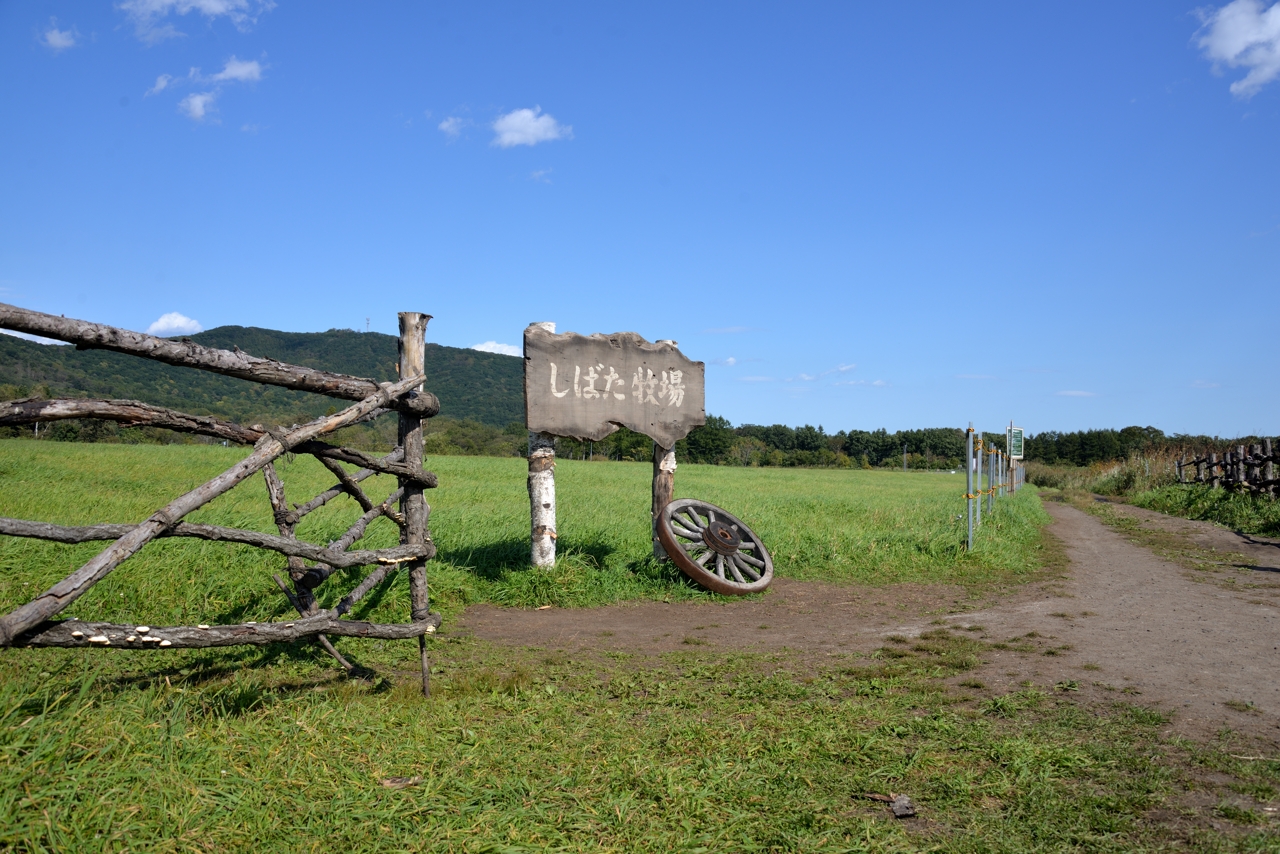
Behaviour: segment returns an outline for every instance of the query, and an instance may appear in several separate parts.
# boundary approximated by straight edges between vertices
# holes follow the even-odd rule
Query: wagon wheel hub
[[[762,592],[773,580],[773,564],[767,548],[745,523],[720,507],[695,499],[676,499],[667,504],[655,520],[657,537],[668,557],[688,577],[705,588],[724,595],[740,595]]]
[[[737,551],[741,543],[741,537],[733,527],[717,520],[712,522],[704,529],[702,538],[706,545],[716,552],[723,555],[730,555]]]

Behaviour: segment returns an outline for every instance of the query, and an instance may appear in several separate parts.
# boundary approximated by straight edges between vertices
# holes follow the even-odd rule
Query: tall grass
[[[1069,490],[1079,490],[1104,495],[1127,495],[1156,489],[1176,483],[1176,463],[1178,455],[1170,450],[1132,454],[1123,461],[1101,462],[1082,467],[1046,464],[1031,460],[1025,463],[1028,482],[1038,486]]]
[[[984,524],[974,553],[962,551],[962,477],[860,471],[752,469],[681,465],[676,478],[676,497],[697,497],[726,507],[752,526],[771,550],[780,577],[875,584],[909,581],[979,583],[1037,567],[1039,528],[1048,520],[1032,490],[1001,500],[999,511]],[[634,598],[687,599],[712,596],[687,583],[670,565],[652,560],[649,518],[651,467],[644,463],[564,461],[557,463],[559,561],[550,571],[530,569],[526,465],[520,458],[438,457],[428,460],[442,485],[429,493],[431,530],[440,552],[428,567],[434,607],[449,613],[479,600],[521,606],[586,606]],[[176,495],[232,464],[246,452],[222,447],[100,445],[0,441],[0,515],[73,525],[141,520]],[[265,620],[288,612],[270,577],[284,564],[280,556],[243,546],[187,540],[162,540],[151,544],[73,605],[71,612],[81,618],[167,623]],[[0,537],[0,608],[11,608],[62,577],[102,548],[102,543],[67,545]],[[191,521],[269,531],[274,529],[262,479],[257,477],[192,514]],[[320,544],[336,538],[360,513],[353,502],[341,498],[303,520],[298,536]],[[300,457],[279,466],[291,499],[300,502],[332,484],[333,477],[311,458]],[[400,621],[408,611],[407,584],[400,577],[360,605],[357,617]],[[380,519],[371,526],[364,543],[372,548],[393,545],[398,532],[390,522]],[[321,590],[326,605],[362,573],[354,568]],[[382,498],[394,487],[390,477],[366,480],[371,497]]]
[[[1124,497],[1134,505],[1185,518],[1211,522],[1245,533],[1280,536],[1280,502],[1268,497],[1237,493],[1200,484],[1177,484],[1176,464],[1181,452],[1170,449],[1164,451],[1134,454],[1122,462],[1098,463],[1085,467],[1047,465],[1033,461],[1026,462],[1028,482],[1038,486]]]

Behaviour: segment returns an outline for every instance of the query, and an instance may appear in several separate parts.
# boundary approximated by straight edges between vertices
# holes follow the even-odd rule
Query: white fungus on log
[[[94,643],[106,645],[110,644],[109,638],[104,635],[97,635],[89,638],[89,643]]]
[[[171,641],[167,640],[162,640],[159,645],[162,647],[167,647],[172,645]]]
[[[78,638],[83,637],[83,632],[76,630],[71,633],[72,637]]]
[[[137,626],[136,631],[138,634],[145,635],[150,633],[151,628],[147,626]]]

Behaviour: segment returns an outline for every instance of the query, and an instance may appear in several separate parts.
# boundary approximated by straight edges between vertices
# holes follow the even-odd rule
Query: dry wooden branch
[[[11,426],[75,418],[88,418],[115,421],[135,426],[154,426],[252,445],[263,435],[263,431],[245,427],[209,416],[196,416],[131,400],[65,399],[42,400],[34,399],[23,399],[0,404],[0,426]]]
[[[40,624],[15,638],[10,645],[28,647],[98,647],[110,649],[174,649],[266,644],[292,641],[325,632],[331,635],[391,640],[408,639],[434,633],[441,621],[438,613],[408,624],[378,624],[340,619],[330,610],[310,617],[300,617],[296,621],[198,627],[187,626],[150,628],[144,633],[136,626],[71,620]]]
[[[373,503],[360,488],[357,482],[353,480],[348,472],[337,462],[331,459],[319,458],[322,465],[338,478],[340,483],[344,489],[361,507],[363,511],[368,512],[374,507]]]
[[[256,444],[254,452],[211,480],[171,502],[70,575],[29,602],[0,618],[0,646],[9,646],[18,635],[51,618],[162,532],[173,526],[189,513],[224,493],[275,459],[299,445],[340,428],[397,398],[421,382],[420,375],[382,386],[377,393],[334,415],[321,418],[286,434],[265,437]],[[5,316],[0,303],[0,320]]]
[[[0,426],[15,426],[47,421],[81,418],[109,420],[136,426],[158,427],[252,445],[270,432],[257,425],[246,427],[209,416],[196,416],[131,400],[67,399],[42,400],[24,399],[0,404]],[[314,455],[324,461],[339,461],[361,466],[371,471],[419,481],[424,488],[436,488],[435,476],[428,472],[418,472],[390,457],[378,458],[364,452],[315,440],[299,443],[292,451]]]
[[[0,303],[0,327],[73,343],[82,349],[102,349],[139,356],[173,365],[195,368],[260,383],[307,391],[350,400],[363,400],[379,392],[379,384],[370,379],[354,377],[292,365],[243,353],[204,347],[185,340],[175,341],[85,321],[50,315]],[[382,405],[431,418],[439,412],[439,402],[432,393],[422,391],[399,400],[388,400]]]
[[[313,498],[293,511],[287,512],[293,524],[339,495],[345,494],[345,490],[341,483]],[[403,448],[396,448],[393,452],[380,459],[380,463],[390,464],[397,463],[403,460]],[[369,469],[364,469],[351,475],[352,479],[358,483],[379,472]]]
[[[345,615],[358,602],[389,575],[394,568],[389,566],[382,566],[374,570],[349,594],[341,600],[334,610],[339,616]]]
[[[330,544],[329,551],[345,552],[353,542],[363,537],[367,525],[380,516],[390,513],[390,506],[401,497],[403,490],[397,489],[383,503],[369,510],[337,540]],[[295,583],[309,592],[320,586],[341,565],[323,564],[305,568],[295,576]],[[433,544],[426,559],[434,557],[435,548]]]
[[[418,545],[402,545],[380,550],[356,551],[317,546],[300,540],[253,531],[200,524],[179,523],[157,535],[157,538],[186,537],[212,541],[239,543],[273,551],[286,555],[329,564],[337,569],[374,564],[406,562],[415,559],[429,559],[434,556],[435,546],[429,542]],[[64,543],[80,543],[94,541],[115,540],[133,532],[139,526],[127,524],[103,524],[91,526],[67,527],[46,523],[0,517],[0,535],[42,539]],[[376,508],[370,514],[375,518],[382,513]]]

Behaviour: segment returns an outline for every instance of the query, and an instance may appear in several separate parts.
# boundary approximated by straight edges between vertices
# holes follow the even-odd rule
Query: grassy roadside
[[[862,583],[931,582],[980,585],[1025,575],[1038,567],[1040,528],[1048,520],[1032,491],[1002,500],[1000,511],[983,526],[974,553],[963,552],[961,480],[949,476],[855,471],[733,468],[681,464],[676,480],[676,497],[698,497],[726,507],[749,523],[772,550],[780,577]],[[588,606],[635,598],[684,600],[709,596],[651,557],[648,515],[651,469],[647,464],[564,461],[557,463],[559,562],[550,572],[528,568],[528,515],[524,460],[478,457],[436,457],[428,461],[442,485],[429,493],[432,533],[441,551],[429,570],[434,607],[449,617],[471,602],[485,601],[520,606]],[[234,463],[245,451],[218,447],[123,446],[0,440],[0,515],[69,524],[140,520],[174,497]],[[287,605],[270,580],[282,563],[278,556],[235,545],[177,540],[153,543],[89,593],[71,609],[75,617],[158,623],[262,621],[286,615]],[[62,545],[0,537],[0,608],[10,608],[62,577],[102,548],[102,544]],[[274,531],[262,479],[256,477],[191,516],[190,521]],[[299,537],[321,544],[337,537],[360,514],[353,502],[342,498],[304,519]],[[333,477],[311,458],[300,457],[279,466],[292,500],[301,501],[333,484]],[[407,582],[401,577],[361,603],[355,617],[399,622],[408,611]],[[374,548],[393,544],[397,532],[387,520],[377,520],[363,542]],[[356,582],[358,569],[321,589],[325,605]],[[371,497],[379,499],[394,488],[388,477],[366,481]]]
[[[256,653],[101,656],[87,673],[83,654],[51,650],[0,657],[0,845],[24,851],[352,850],[359,851],[878,851],[1265,851],[1277,844],[1253,798],[1274,798],[1280,763],[1236,760],[1222,750],[1162,740],[1160,715],[1124,703],[1088,710],[1074,704],[1066,687],[1027,685],[1012,694],[991,695],[973,680],[956,681],[985,654],[985,643],[940,629],[912,643],[815,667],[784,655],[740,655],[699,650],[642,662],[620,654],[572,659],[548,650],[494,648],[449,636],[434,639],[437,695],[425,702],[405,684],[319,679],[310,663],[282,653]],[[1183,794],[1210,772],[1250,795],[1199,812],[1181,807]],[[856,795],[906,792],[920,807],[918,819],[896,822],[883,805]],[[385,665],[411,665],[409,645],[388,644]],[[1151,821],[1153,811],[1175,819]]]
[[[424,701],[415,688],[413,643],[352,642],[359,660],[382,674],[372,683],[342,678],[314,646],[134,653],[74,650],[0,650],[0,848],[27,851],[387,850],[510,851],[787,851],[1275,850],[1272,822],[1259,804],[1275,800],[1280,762],[1233,758],[1228,745],[1190,745],[1164,740],[1161,715],[1123,703],[1087,708],[1074,702],[1070,686],[1026,685],[1009,695],[989,691],[969,673],[992,648],[969,633],[940,630],[869,654],[806,659],[794,654],[736,654],[705,646],[656,659],[494,647],[450,634],[432,638],[434,696]],[[1057,550],[1039,534],[1044,512],[1031,489],[987,517],[974,554],[957,553],[960,502],[945,476],[734,469],[681,466],[677,491],[727,505],[759,528],[790,576],[872,584],[905,581],[983,585],[1029,577]],[[431,575],[437,605],[450,612],[473,600],[584,605],[634,596],[675,599],[706,596],[646,559],[648,466],[584,463],[559,465],[563,559],[552,573],[523,570],[527,518],[520,460],[432,459],[444,485],[431,496],[433,532],[444,550]],[[0,514],[70,523],[134,520],[238,458],[236,451],[66,445],[22,459],[0,443]],[[267,580],[281,559],[222,544],[167,542],[154,545],[74,606],[76,616],[175,621],[268,619],[286,614]],[[61,574],[98,548],[0,540],[0,593],[6,605]],[[261,484],[248,484],[199,514],[198,521],[270,529]],[[355,511],[340,505],[315,514],[303,536],[322,542],[343,529]],[[918,820],[895,821],[880,804],[854,795],[904,791],[921,806]],[[328,486],[330,477],[301,458],[283,468],[298,497]],[[361,614],[399,621],[408,610],[402,587],[393,584]],[[1192,789],[1213,792],[1213,804],[1186,806]]]

